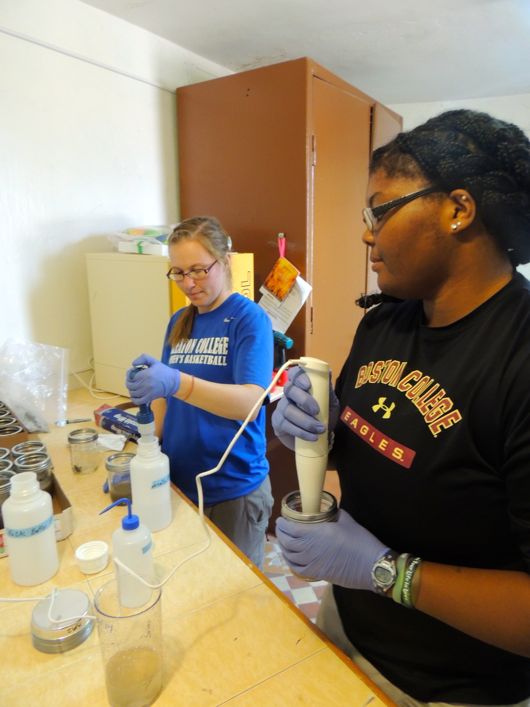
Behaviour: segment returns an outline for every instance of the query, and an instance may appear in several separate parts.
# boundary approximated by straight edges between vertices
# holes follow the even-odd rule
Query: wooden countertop
[[[239,705],[346,705],[355,707],[393,705],[339,650],[334,647],[294,605],[221,534],[214,529],[210,548],[181,567],[163,589],[162,599],[164,655],[164,688],[155,705],[159,706]],[[0,603],[0,653],[2,657],[2,677],[0,681],[0,704],[8,707],[35,705],[42,707],[107,705],[102,662],[96,629],[82,645],[63,654],[51,655],[33,649],[29,630],[33,602]],[[87,423],[56,428],[40,435],[52,457],[56,475],[73,507],[74,533],[59,543],[60,569],[50,581],[34,587],[19,587],[10,581],[7,558],[0,559],[0,597],[44,597],[55,587],[81,588],[92,598],[96,589],[113,575],[112,562],[98,575],[82,575],[75,562],[74,549],[87,540],[102,539],[109,543],[121,514],[97,515],[110,499],[101,491],[105,477],[104,456],[96,473],[75,476],[71,471],[66,439],[69,431]],[[155,563],[164,576],[177,562],[193,553],[205,542],[205,534],[196,510],[178,491],[172,492],[174,519],[168,528],[153,534]],[[96,400],[83,389],[70,393],[68,418],[89,417],[102,402],[112,405],[124,400]]]

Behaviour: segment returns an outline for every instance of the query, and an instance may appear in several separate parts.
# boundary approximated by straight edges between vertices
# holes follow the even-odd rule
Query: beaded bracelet
[[[410,554],[406,553],[401,553],[398,557],[396,561],[396,566],[397,572],[396,579],[394,585],[392,589],[392,598],[396,603],[401,603],[402,588],[403,586],[405,571],[406,566],[410,558]]]
[[[194,381],[195,379],[193,375],[191,375],[191,385],[189,390],[185,396],[180,398],[181,401],[186,401],[190,396],[193,390],[194,386]]]
[[[412,584],[415,573],[422,561],[420,557],[414,557],[405,569],[401,597],[401,603],[410,608],[414,608],[412,597]]]

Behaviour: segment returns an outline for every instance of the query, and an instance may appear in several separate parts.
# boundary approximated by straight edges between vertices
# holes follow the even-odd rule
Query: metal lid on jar
[[[15,457],[30,453],[41,452],[45,453],[47,452],[45,444],[41,441],[37,440],[28,440],[15,445],[12,447],[11,452],[12,456]]]
[[[320,511],[316,513],[304,513],[302,510],[301,496],[300,491],[293,491],[282,498],[281,507],[281,514],[285,519],[306,523],[315,523],[333,520],[338,511],[337,501],[333,495],[326,491],[322,491],[321,500]]]
[[[0,458],[0,473],[3,472],[8,472],[12,471],[13,464],[12,461],[7,458]]]
[[[11,483],[11,479],[16,473],[8,469],[0,469],[0,504],[9,497],[10,493]],[[0,465],[4,460],[0,460]]]
[[[135,454],[130,452],[119,452],[110,455],[106,458],[105,463],[106,469],[109,471],[127,471],[129,468],[131,460],[134,458]]]
[[[68,444],[83,444],[96,441],[98,437],[98,434],[96,430],[92,428],[83,428],[74,430],[68,434]]]
[[[44,476],[52,467],[51,459],[47,453],[42,451],[32,452],[26,454],[22,454],[14,459],[14,464],[16,471],[32,471],[36,472],[38,477]]]
[[[65,652],[83,643],[90,635],[94,627],[94,620],[90,615],[91,604],[87,595],[79,590],[62,589],[40,601],[35,607],[32,613],[31,628],[32,643],[35,648],[45,653],[60,653]],[[51,605],[51,617],[55,621],[51,621],[49,615]]]
[[[19,425],[14,424],[10,424],[7,426],[0,426],[0,437],[7,437],[22,433],[24,429]]]

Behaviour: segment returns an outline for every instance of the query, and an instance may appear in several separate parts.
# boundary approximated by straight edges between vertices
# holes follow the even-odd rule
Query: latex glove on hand
[[[164,364],[150,355],[142,354],[132,362],[132,367],[128,369],[126,376],[126,384],[133,402],[137,405],[151,403],[154,399],[169,397],[176,393],[180,386],[181,375],[179,370]],[[136,367],[144,365],[148,367],[139,369]]]
[[[370,532],[358,523],[345,510],[339,510],[336,521],[309,524],[294,522],[279,516],[276,522],[276,535],[285,558],[289,565],[296,573],[314,580],[325,580],[343,587],[375,591],[372,580],[371,573],[374,563],[390,550]]]
[[[316,441],[319,435],[325,431],[325,427],[316,417],[320,410],[318,403],[314,397],[308,392],[311,388],[310,379],[300,366],[293,366],[288,372],[288,382],[284,387],[283,396],[276,407],[271,419],[274,432],[283,444],[291,450],[295,450],[295,437],[309,441]],[[332,387],[330,375],[329,406],[329,430],[334,431],[339,415],[339,402]]]

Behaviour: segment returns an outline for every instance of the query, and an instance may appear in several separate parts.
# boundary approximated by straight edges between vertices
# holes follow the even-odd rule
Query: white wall
[[[530,94],[520,94],[522,95],[503,96],[462,100],[416,103],[395,104],[388,106],[403,117],[403,130],[409,130],[434,116],[448,110],[465,108],[489,113],[500,119],[517,124],[530,138]]]
[[[1,289],[0,345],[11,336],[70,349],[70,371],[87,370],[92,355],[84,253],[113,249],[105,234],[129,226],[172,223],[178,220],[178,202],[175,87],[230,73],[225,69],[147,32],[75,0],[2,0],[0,4],[0,277]]]

